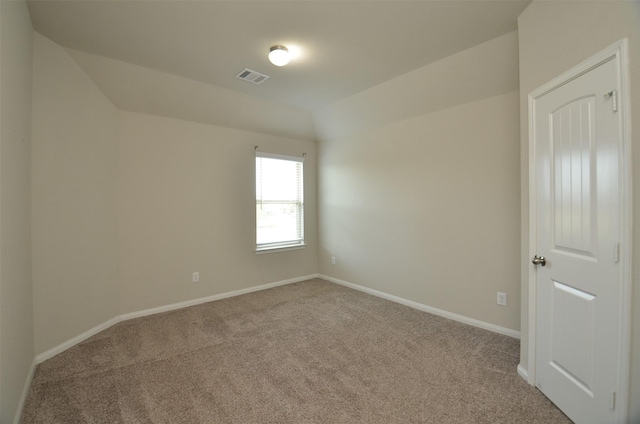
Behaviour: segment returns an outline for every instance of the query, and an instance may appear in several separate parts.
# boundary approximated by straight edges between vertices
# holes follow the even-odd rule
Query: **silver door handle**
[[[544,256],[539,256],[535,255],[531,262],[535,265],[540,265],[545,266],[546,264],[546,260]]]

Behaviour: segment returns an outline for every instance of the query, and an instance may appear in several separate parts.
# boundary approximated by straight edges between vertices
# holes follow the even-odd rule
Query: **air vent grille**
[[[246,68],[235,76],[237,78],[256,84],[260,84],[270,77],[268,76],[249,69]]]

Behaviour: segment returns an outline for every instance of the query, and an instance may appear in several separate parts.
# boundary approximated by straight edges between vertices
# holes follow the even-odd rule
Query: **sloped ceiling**
[[[202,88],[215,96],[230,100],[235,92],[243,95],[231,103],[232,108],[253,103],[248,96],[285,107],[276,114],[283,117],[288,114],[303,127],[289,130],[288,135],[304,133],[307,139],[312,132],[310,113],[387,81],[489,40],[517,29],[517,17],[529,5],[529,0],[418,0],[414,1],[318,0],[259,1],[121,0],[29,0],[29,9],[35,30],[66,48],[118,107],[141,103],[141,89],[129,80],[129,90],[122,89],[124,66],[114,61],[122,62],[166,74],[203,83]],[[282,43],[299,53],[288,66],[279,69],[267,61],[269,46]],[[270,79],[259,86],[234,78],[245,67],[269,75]],[[97,64],[100,59],[89,55],[112,59],[109,65],[120,72],[103,72]],[[218,116],[220,122],[232,121],[238,117]],[[198,113],[210,113],[205,106]],[[301,114],[290,114],[291,110],[300,110]],[[148,99],[149,104],[161,101]]]
[[[518,35],[514,31],[395,78],[339,101],[313,113],[317,141],[324,141],[338,138],[357,132],[441,110],[518,90]]]
[[[116,107],[123,110],[143,113],[274,135],[311,141],[315,141],[315,132],[312,117],[309,111],[288,104],[271,102],[267,99],[238,92],[225,88],[112,59],[75,50],[66,49],[70,55],[91,78]]]

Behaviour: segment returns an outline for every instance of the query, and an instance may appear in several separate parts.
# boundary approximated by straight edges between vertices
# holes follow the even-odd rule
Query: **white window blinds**
[[[300,246],[304,246],[304,212],[303,189],[303,158],[270,154],[256,151],[256,247],[257,251]]]

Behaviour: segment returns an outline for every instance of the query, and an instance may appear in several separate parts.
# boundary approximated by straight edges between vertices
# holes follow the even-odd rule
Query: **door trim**
[[[621,115],[620,168],[620,220],[621,224],[620,245],[620,253],[621,281],[619,318],[621,325],[619,329],[619,352],[618,363],[616,415],[618,422],[625,422],[628,412],[628,393],[630,378],[631,306],[632,220],[632,204],[630,101],[628,51],[628,39],[623,39],[528,94],[529,154],[529,241],[528,258],[533,257],[537,251],[536,228],[537,218],[537,205],[535,169],[536,150],[534,142],[535,138],[535,111],[536,101],[544,95],[577,78],[604,63],[613,60],[619,63],[620,94],[617,99],[620,103],[619,111]],[[528,272],[528,347],[527,382],[532,385],[536,385],[536,301],[537,285],[535,269],[527,260]]]

